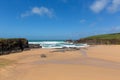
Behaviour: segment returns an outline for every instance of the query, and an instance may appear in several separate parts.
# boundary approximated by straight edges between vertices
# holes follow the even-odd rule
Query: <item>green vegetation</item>
[[[120,33],[115,33],[113,34],[106,34],[93,36],[88,37],[85,39],[120,39]]]
[[[88,37],[80,39],[80,40],[75,41],[75,43],[82,43],[95,44],[118,44],[116,45],[120,44],[120,33],[116,33],[112,34],[106,34],[93,36]]]

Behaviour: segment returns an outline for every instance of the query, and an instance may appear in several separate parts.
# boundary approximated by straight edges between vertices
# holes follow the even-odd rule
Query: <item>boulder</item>
[[[15,39],[11,38],[13,39],[0,39],[0,53],[1,55],[6,54],[8,54],[14,52],[22,51],[29,48],[28,44],[28,40],[24,38],[13,38]]]

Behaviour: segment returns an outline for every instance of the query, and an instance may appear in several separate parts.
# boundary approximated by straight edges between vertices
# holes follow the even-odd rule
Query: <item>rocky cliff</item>
[[[95,44],[120,44],[120,33],[115,33],[113,34],[108,34],[100,35],[92,36],[80,39],[75,41],[75,43],[82,43]]]
[[[27,48],[29,48],[28,41],[27,39],[21,38],[17,38],[13,39],[0,39],[0,55],[7,54],[14,52],[22,51],[26,49]]]

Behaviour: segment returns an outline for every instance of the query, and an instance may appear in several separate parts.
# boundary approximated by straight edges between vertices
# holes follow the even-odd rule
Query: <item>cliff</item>
[[[21,38],[15,38],[13,39],[0,39],[0,55],[8,54],[14,52],[22,51],[28,48],[29,48],[28,41],[27,39]]]
[[[82,43],[95,44],[120,44],[120,33],[115,33],[113,34],[106,34],[93,36],[88,37],[80,39],[75,41],[75,43]]]

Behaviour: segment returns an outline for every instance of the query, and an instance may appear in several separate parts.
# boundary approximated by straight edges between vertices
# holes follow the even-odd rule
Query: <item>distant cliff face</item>
[[[114,34],[109,34],[101,35],[93,36],[81,39],[75,41],[75,43],[82,43],[95,44],[119,44],[120,46],[120,34],[118,33]]]
[[[81,39],[74,42],[77,43],[82,43],[95,44],[120,44],[120,40],[116,39]]]
[[[0,55],[7,54],[8,54],[12,52],[22,51],[26,48],[28,48],[28,40],[23,38],[18,38],[16,39],[0,39]]]

